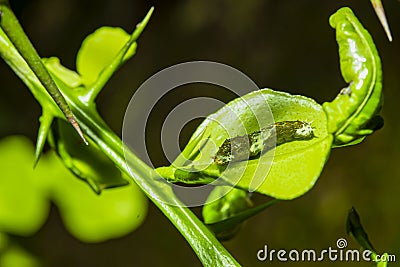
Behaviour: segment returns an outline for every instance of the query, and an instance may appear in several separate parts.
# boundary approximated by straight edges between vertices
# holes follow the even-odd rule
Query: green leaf
[[[88,183],[93,190],[99,195],[104,189],[127,185],[128,181],[122,178],[120,170],[115,166],[113,162],[100,151],[96,143],[89,138],[87,138],[90,145],[88,146],[83,146],[78,138],[71,130],[64,121],[56,119],[53,124],[50,138],[50,143],[62,160],[67,168],[78,177]]]
[[[216,186],[211,192],[206,201],[207,204],[204,205],[202,211],[203,219],[206,224],[214,224],[232,217],[245,210],[249,209],[253,205],[249,197],[249,193],[246,191],[226,186]],[[211,229],[214,230],[219,230],[214,232],[219,240],[229,240],[240,230],[242,221],[239,223],[231,224],[227,224],[221,229]]]
[[[61,64],[59,59],[56,57],[52,57],[50,58],[46,58],[42,59],[46,66],[46,67],[52,75],[55,75],[58,79],[63,81],[71,90],[82,85],[82,79],[80,75],[74,71],[67,68]]]
[[[189,170],[196,167],[204,176],[221,177],[227,182],[242,188],[256,191],[280,199],[293,199],[305,193],[312,187],[319,176],[330,152],[332,137],[328,134],[326,118],[321,106],[311,99],[301,96],[292,95],[267,89],[263,89],[246,95],[229,103],[218,111],[210,116],[201,124],[186,147],[192,151],[185,149],[182,154],[195,154],[193,163],[189,165],[181,158],[173,163],[174,167]],[[224,170],[215,166],[212,160],[218,148],[229,136],[225,129],[230,129],[239,135],[243,134],[238,126],[241,122],[248,133],[259,130],[259,125],[257,121],[263,120],[268,121],[270,116],[265,110],[267,102],[276,122],[298,120],[311,123],[314,130],[315,138],[305,141],[293,141],[277,146],[275,150],[271,150],[265,153],[258,158],[247,161],[236,162]],[[209,139],[205,142],[199,142],[197,138],[201,135]],[[258,175],[255,185],[253,179]],[[201,146],[201,153],[197,152]],[[194,146],[192,142],[199,143]],[[261,177],[262,183],[258,184]],[[208,167],[204,168],[208,163]]]
[[[139,187],[131,183],[128,185],[121,187],[103,190],[101,195],[94,194],[92,190],[66,170],[58,158],[53,153],[49,153],[46,158],[57,171],[52,175],[47,177],[46,180],[51,185],[50,196],[58,208],[65,226],[73,236],[84,242],[100,242],[124,236],[138,228],[143,223],[147,213],[148,201],[146,197],[141,191]]]
[[[270,207],[280,201],[278,200],[272,200],[260,205],[259,205],[255,207],[249,208],[233,215],[233,216],[227,218],[216,222],[207,224],[207,225],[217,236],[221,234],[221,233],[225,235],[222,237],[226,237],[226,233],[232,233],[228,231],[231,230],[236,230],[238,226],[239,226],[248,219],[252,217]]]
[[[97,80],[100,74],[107,66],[111,64],[118,53],[125,44],[130,39],[130,35],[120,28],[116,27],[102,27],[86,37],[82,43],[81,47],[78,52],[76,63],[78,73],[80,74],[84,85],[88,88]],[[124,58],[126,60],[133,56],[136,50],[136,42],[130,48]]]
[[[376,265],[378,267],[387,267],[388,265],[388,260],[383,260],[373,259],[377,262]],[[383,259],[389,259],[389,254],[387,253],[384,253],[384,254],[380,256],[385,258]]]
[[[349,8],[341,8],[336,13],[331,16],[330,21],[331,26],[336,29],[336,38],[339,46],[340,64],[342,75],[349,86],[341,91],[337,97],[331,102],[324,103],[323,106],[328,118],[328,131],[334,135],[334,145],[339,146],[350,145],[356,140],[360,140],[367,135],[371,134],[383,125],[383,121],[378,114],[381,108],[382,102],[382,74],[380,58],[371,37],[358,20]]]
[[[34,159],[32,142],[23,137],[9,137],[0,141],[0,166],[3,170],[3,174],[0,180],[0,231],[20,235],[30,235],[37,231],[43,224],[47,217],[49,206],[51,200],[56,204],[66,227],[75,237],[85,242],[98,242],[123,236],[131,232],[141,225],[146,216],[148,203],[147,199],[138,186],[131,183],[123,187],[103,191],[100,196],[95,194],[82,182],[74,177],[63,165],[59,158],[52,152],[45,154],[34,170],[32,164]],[[72,129],[64,122],[65,126],[73,133]]]
[[[52,124],[50,138],[51,144],[63,161],[66,167],[72,171],[77,177],[86,181],[98,195],[103,189],[121,186],[128,184],[126,180],[122,178],[120,170],[116,168],[115,164],[99,150],[98,144],[89,138],[91,137],[85,136],[91,146],[82,146],[82,142],[77,139],[65,125],[63,121],[57,118]],[[111,131],[97,113],[95,104],[84,101],[87,92],[83,86],[73,88],[70,86],[77,86],[80,82],[76,73],[63,67],[56,58],[44,60],[49,67],[54,80],[68,100],[72,101],[71,108],[77,113],[81,123],[89,121],[96,121],[97,125],[101,125],[100,134],[104,136]],[[82,114],[83,109],[87,113]],[[49,115],[44,113],[43,116]]]
[[[0,263],[0,267],[38,267],[43,266],[40,262],[39,260],[22,248],[16,245],[13,245],[8,248],[2,253],[1,252]]]
[[[5,232],[24,236],[33,234],[42,226],[46,219],[49,211],[49,204],[46,198],[44,189],[38,181],[44,170],[36,169],[34,170],[32,165],[34,158],[34,153],[32,144],[27,138],[21,137],[8,137],[0,141],[0,168],[2,172],[0,179],[0,232]]]
[[[356,210],[352,207],[348,214],[346,225],[347,233],[353,236],[358,243],[365,249],[367,249],[371,251],[371,252],[375,252],[375,250],[369,240],[368,236],[361,223],[360,218]]]
[[[384,267],[388,266],[389,254],[385,252],[382,256],[385,258],[379,258],[377,253],[370,241],[366,232],[363,227],[359,216],[357,212],[353,206],[348,214],[346,223],[347,233],[351,235],[358,243],[364,250],[369,250],[371,253],[371,259],[374,263],[373,266],[380,267]]]

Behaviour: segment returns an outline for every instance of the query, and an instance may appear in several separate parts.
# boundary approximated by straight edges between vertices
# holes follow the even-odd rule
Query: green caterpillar
[[[261,154],[281,144],[298,140],[308,140],[314,138],[314,130],[310,123],[299,121],[282,121],[270,125],[257,131],[246,135],[238,136],[228,139],[227,138],[218,150],[214,158],[215,163],[222,166],[226,165],[230,162],[237,162],[256,158]]]

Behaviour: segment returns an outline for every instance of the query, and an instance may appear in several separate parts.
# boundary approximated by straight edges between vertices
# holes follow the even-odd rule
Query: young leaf
[[[222,220],[212,223],[207,224],[207,228],[208,226],[217,236],[222,233],[226,233],[227,229],[231,229],[236,230],[236,226],[237,227],[244,223],[243,222],[270,207],[280,201],[275,199],[267,202],[258,206],[247,209],[237,213],[232,216]]]
[[[243,190],[230,187],[226,186],[216,186],[211,192],[207,199],[206,203],[203,207],[202,212],[204,222],[208,225],[217,223],[225,220],[229,218],[233,217],[243,211],[248,209],[253,205],[249,197],[249,192]],[[213,229],[211,228],[216,235],[219,240],[229,240],[240,230],[242,221],[239,223],[225,224],[223,228],[220,225],[220,229]]]
[[[51,75],[55,76],[60,80],[61,80],[67,85],[70,90],[77,88],[83,84],[82,77],[77,73],[74,71],[67,68],[61,64],[59,59],[56,57],[52,57],[50,58],[43,58],[42,60],[47,68]],[[59,89],[62,90],[62,88]]]
[[[328,118],[328,131],[334,135],[334,146],[341,146],[348,145],[359,142],[367,135],[371,134],[383,125],[383,120],[378,114],[381,108],[382,102],[382,74],[380,58],[370,35],[363,27],[354,14],[349,8],[341,8],[336,13],[331,16],[330,21],[331,26],[336,29],[336,38],[339,46],[340,64],[342,75],[346,82],[349,83],[348,87],[342,90],[336,98],[331,102],[324,103],[323,106]]]
[[[104,26],[87,36],[83,41],[77,55],[76,64],[77,70],[81,77],[84,85],[88,88],[98,79],[102,71],[111,64],[121,49],[130,38],[129,34],[122,29],[117,27],[112,27]],[[128,59],[135,54],[137,45],[133,42],[124,58],[124,60]]]
[[[136,51],[136,41],[139,37],[148,23],[153,12],[154,8],[152,7],[141,22],[137,25],[135,30],[130,36],[123,30],[119,28],[103,27],[97,30],[86,38],[83,42],[77,56],[77,70],[82,75],[84,84],[87,89],[86,101],[88,102],[93,101],[111,77],[123,63],[134,55]]]

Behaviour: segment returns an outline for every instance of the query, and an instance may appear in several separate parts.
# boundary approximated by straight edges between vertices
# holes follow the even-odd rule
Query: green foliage
[[[0,267],[38,267],[42,266],[39,261],[30,254],[21,248],[15,245],[14,245],[2,253],[0,259]]]
[[[54,202],[59,208],[62,219],[67,229],[77,238],[85,242],[99,242],[114,238],[122,237],[135,230],[143,223],[147,213],[148,201],[138,186],[132,183],[126,186],[104,190],[100,196],[94,194],[92,190],[72,175],[68,174],[63,177],[57,177],[57,181],[53,181],[53,186],[51,190],[51,197]],[[59,168],[62,168],[61,163],[56,158]]]
[[[207,199],[206,203],[203,208],[202,213],[204,222],[209,225],[231,218],[243,211],[249,209],[252,205],[248,192],[238,189],[226,186],[218,186],[211,192]],[[232,238],[241,228],[241,224],[233,224],[220,231],[214,231],[219,240],[227,240]]]
[[[19,246],[15,244],[10,240],[6,234],[0,232],[0,267],[37,267],[42,266],[38,260],[32,255]]]
[[[77,70],[81,77],[82,83],[86,88],[90,88],[98,79],[102,71],[113,62],[114,59],[123,46],[129,41],[130,37],[123,29],[116,27],[102,27],[86,37],[81,46],[77,54],[76,64]],[[137,45],[134,43],[129,47],[129,51],[124,56],[123,61],[127,60],[135,54]]]
[[[283,121],[298,120],[312,123],[316,138],[305,141],[295,141],[277,146],[275,150],[268,151],[258,158],[247,161],[235,162],[232,167],[222,171],[212,161],[210,166],[203,170],[199,170],[200,177],[213,175],[217,177],[221,176],[227,183],[237,184],[238,187],[249,189],[281,199],[291,199],[302,195],[312,187],[319,175],[329,154],[331,143],[331,137],[326,130],[326,117],[321,107],[314,100],[301,96],[296,96],[268,89],[264,89],[246,95],[229,103],[218,111],[207,118],[198,128],[182,153],[186,155],[195,155],[195,151],[202,150],[193,159],[193,163],[185,166],[186,160],[180,166],[180,157],[173,163],[173,167],[189,170],[196,170],[201,166],[209,164],[219,147],[229,136],[225,129],[237,129],[237,117],[243,124],[245,129],[240,129],[245,132],[235,132],[234,134],[239,135],[259,129],[258,118],[265,116],[265,107],[267,102],[276,121]],[[261,185],[255,182],[256,188],[252,187],[254,176],[259,176],[263,180]],[[202,142],[198,141],[200,135],[212,141]],[[236,113],[232,117],[232,111]]]
[[[77,136],[73,134],[72,128],[62,120],[55,120],[53,123],[50,138],[50,143],[52,147],[63,161],[65,166],[81,179],[87,182],[90,186],[97,194],[101,193],[103,189],[127,185],[128,181],[122,178],[122,174],[115,166],[113,162],[100,151],[98,147],[91,139],[87,138],[89,145],[88,147],[83,146]]]
[[[384,267],[388,266],[388,253],[384,253],[383,256],[386,257],[386,260],[379,260],[377,257],[378,254],[372,245],[369,239],[367,234],[362,225],[361,222],[360,218],[357,212],[354,208],[354,207],[349,211],[346,224],[347,232],[349,234],[358,242],[363,249],[368,250],[372,253],[371,258],[375,262],[374,266],[379,267]]]
[[[47,63],[55,65],[49,68],[52,72],[52,76],[78,120],[86,137],[97,145],[100,153],[105,155],[114,163],[115,167],[123,171],[125,175],[138,184],[147,195],[162,211],[171,221],[188,241],[204,265],[239,266],[237,262],[218,241],[203,223],[187,208],[176,197],[170,187],[156,179],[157,173],[144,163],[134,154],[124,148],[121,141],[109,128],[96,111],[94,100],[111,76],[129,55],[129,51],[144,29],[151,16],[153,10],[152,8],[140,24],[139,23],[129,39],[118,52],[111,63],[103,68],[95,82],[88,88],[81,86],[76,87],[79,83],[79,77],[59,64],[58,60],[52,59]],[[42,106],[43,113],[39,130],[36,157],[41,154],[44,142],[49,134],[54,119],[64,119],[64,117],[38,80],[35,74],[1,29],[0,32],[0,54],[3,58],[27,86]],[[135,168],[131,170],[126,161],[134,163]],[[95,60],[90,61],[86,64],[94,64]],[[67,166],[71,166],[68,161],[63,163]],[[86,165],[83,172],[88,170]],[[116,177],[119,181],[121,176]],[[67,160],[72,157],[65,157]]]
[[[161,175],[166,175],[166,179],[187,182],[189,176],[190,183],[202,182],[221,177],[226,183],[251,191],[256,191],[280,199],[292,199],[300,196],[312,188],[319,176],[329,155],[331,147],[349,145],[362,141],[365,137],[381,127],[382,120],[378,114],[380,110],[382,97],[382,77],[380,59],[371,37],[362,26],[349,8],[341,8],[330,19],[331,26],[336,30],[342,74],[346,82],[350,83],[349,87],[339,93],[334,101],[320,105],[312,99],[266,89],[250,93],[229,103],[206,119],[198,128],[182,153],[169,168],[158,169]],[[269,113],[265,111],[267,102],[276,122],[297,120],[311,123],[315,137],[309,140],[293,141],[277,146],[275,150],[269,150],[258,158],[233,163],[226,169],[216,165],[212,160],[226,139],[260,130],[260,120],[268,121]],[[193,173],[184,177],[176,175],[178,170]],[[254,176],[259,181],[254,183]],[[244,127],[238,127],[241,122]]]
[[[29,67],[35,74],[40,83],[54,101],[53,103],[55,103],[63,113],[66,118],[76,130],[83,140],[86,141],[74,115],[64,97],[50,75],[37,52],[27,36],[24,32],[20,24],[11,9],[7,0],[0,0],[0,25],[3,32],[9,40],[22,56]]]
[[[186,238],[205,266],[240,266],[209,230],[227,237],[230,229],[235,232],[240,223],[276,202],[271,202],[252,208],[248,206],[246,191],[254,191],[280,199],[292,199],[300,196],[312,188],[323,168],[332,147],[348,145],[359,142],[367,135],[379,128],[378,114],[382,97],[380,60],[370,36],[348,8],[342,8],[330,18],[331,25],[336,28],[343,77],[350,85],[333,101],[322,106],[309,98],[265,89],[248,94],[229,103],[206,119],[195,132],[181,155],[169,166],[154,171],[124,146],[121,141],[106,124],[97,112],[94,100],[114,72],[135,53],[136,41],[149,20],[152,9],[131,35],[118,28],[103,27],[87,37],[78,53],[77,62],[78,73],[63,67],[56,57],[44,60],[51,82],[56,84],[81,127],[84,136],[89,142],[89,147],[84,146],[63,121],[65,117],[58,108],[59,102],[55,103],[47,93],[48,87],[38,75],[43,74],[43,69],[32,67],[29,57],[32,53],[20,53],[25,48],[16,41],[27,42],[25,37],[10,38],[10,30],[1,23],[0,38],[0,54],[26,84],[43,107],[35,158],[29,160],[37,162],[47,138],[68,169],[77,176],[86,181],[99,196],[94,194],[77,179],[73,179],[65,171],[61,173],[52,156],[46,156],[39,162],[36,170],[29,172],[25,162],[15,166],[4,166],[10,175],[17,175],[24,178],[0,180],[10,192],[21,191],[16,195],[4,193],[2,202],[12,206],[4,208],[4,224],[0,230],[22,234],[29,234],[37,230],[45,219],[48,207],[48,197],[57,204],[64,222],[69,230],[77,237],[88,242],[96,242],[123,235],[134,229],[142,222],[147,207],[143,195],[134,184],[120,188],[103,190],[107,188],[125,185],[128,178],[135,182],[162,211]],[[225,167],[214,163],[215,154],[226,139],[258,131],[274,121],[299,121],[311,124],[315,135],[312,139],[287,142],[251,160],[235,162]],[[218,178],[218,184],[240,187],[245,191],[234,189],[223,198],[206,206],[204,210],[205,225],[177,198],[171,188],[163,179],[191,184],[211,182]],[[29,151],[24,151],[26,145],[20,145],[20,154],[29,155]],[[41,214],[32,225],[32,214]],[[26,197],[30,199],[28,208],[24,208]],[[37,175],[46,179],[31,179],[32,175]],[[12,209],[22,210],[16,214],[8,211]],[[41,167],[46,173],[41,175]],[[220,195],[217,188],[214,194]]]
[[[55,203],[68,230],[77,238],[86,242],[97,242],[126,235],[142,224],[147,212],[147,199],[141,191],[134,183],[117,189],[106,190],[99,196],[95,194],[83,183],[75,178],[62,164],[53,152],[46,154],[41,160],[35,169],[33,169],[33,147],[30,141],[22,137],[10,137],[0,141],[0,166],[4,172],[0,181],[0,231],[20,235],[30,235],[36,232],[43,224],[47,217],[50,201]]]
[[[47,176],[47,170],[42,168],[33,172],[33,166],[32,145],[26,138],[20,139],[11,137],[0,142],[0,168],[2,171],[0,182],[0,232],[5,232],[22,235],[30,235],[37,231],[38,228],[42,226],[47,217],[49,209],[49,204],[45,196],[45,185],[42,176]]]
[[[328,129],[330,133],[334,134],[334,146],[341,146],[350,144],[361,141],[365,136],[371,134],[382,126],[382,120],[378,114],[381,108],[382,102],[382,74],[380,58],[371,37],[358,20],[349,8],[342,8],[338,12],[331,16],[330,21],[331,26],[336,29],[336,38],[339,46],[340,64],[342,75],[349,86],[341,91],[341,92],[332,102],[326,103],[323,106],[328,118]]]

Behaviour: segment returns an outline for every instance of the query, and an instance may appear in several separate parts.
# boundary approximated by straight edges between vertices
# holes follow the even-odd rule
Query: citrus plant
[[[96,242],[124,235],[141,224],[146,213],[147,203],[144,194],[160,209],[186,239],[205,266],[240,266],[218,239],[230,239],[240,228],[240,224],[278,201],[297,198],[312,188],[324,167],[332,148],[357,144],[384,124],[379,114],[382,104],[382,75],[380,59],[371,37],[348,7],[340,9],[330,18],[330,24],[336,31],[342,75],[348,84],[333,101],[321,104],[310,98],[267,89],[256,91],[234,100],[215,113],[208,116],[195,132],[180,156],[169,166],[153,169],[125,147],[121,140],[106,124],[96,110],[96,97],[119,67],[136,53],[137,41],[152,15],[152,8],[130,35],[120,28],[102,27],[87,37],[83,42],[76,59],[77,71],[63,67],[58,58],[40,58],[19,24],[7,1],[1,0],[0,5],[0,55],[25,84],[42,107],[42,113],[36,147],[34,154],[26,140],[19,138],[4,140],[0,147],[2,158],[0,165],[6,174],[0,181],[0,205],[0,231],[24,235],[34,233],[45,221],[50,199],[59,206],[64,223],[71,233],[83,241]],[[217,199],[203,208],[204,223],[180,201],[166,181],[174,183],[193,184],[211,183],[219,177],[222,181],[209,196]],[[259,108],[266,100],[277,123],[264,128],[257,124],[255,118],[264,111]],[[257,147],[250,151],[250,158],[243,157],[232,146],[236,140],[246,140]],[[268,163],[272,167],[259,186],[253,187],[251,182],[258,166]],[[253,191],[273,197],[273,201],[254,207],[246,191]],[[234,129],[238,122],[235,118],[240,118],[245,128],[230,137],[216,121]],[[280,140],[276,149],[269,149],[270,138]],[[54,151],[42,156],[46,140]],[[37,163],[35,171],[26,162]],[[235,110],[237,116],[233,118],[228,110]],[[70,172],[65,172],[56,156]],[[86,182],[86,186],[77,181],[74,176]],[[225,162],[232,166],[226,169]],[[298,134],[304,138],[294,138]]]

